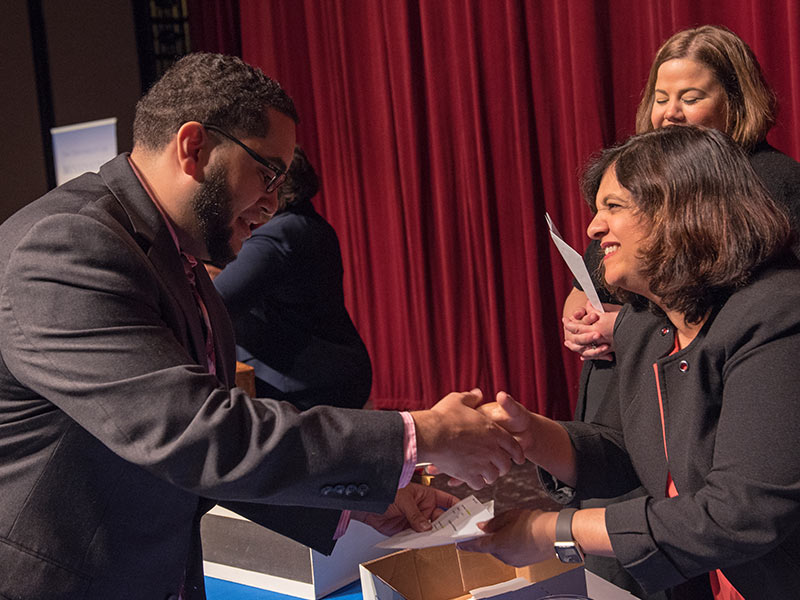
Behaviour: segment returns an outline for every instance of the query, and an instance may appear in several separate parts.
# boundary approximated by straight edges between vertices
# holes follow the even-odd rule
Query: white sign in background
[[[116,117],[60,127],[51,128],[52,143],[57,186],[86,172],[97,171],[100,166],[117,155]]]

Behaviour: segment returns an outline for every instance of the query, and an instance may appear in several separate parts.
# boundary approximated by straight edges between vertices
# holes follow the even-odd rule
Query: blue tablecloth
[[[295,597],[242,585],[206,576],[205,580],[207,600],[298,600]],[[362,600],[361,583],[358,580],[324,597],[328,600]]]

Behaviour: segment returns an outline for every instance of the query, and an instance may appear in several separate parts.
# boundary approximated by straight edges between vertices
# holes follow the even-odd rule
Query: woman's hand
[[[467,551],[488,553],[507,564],[519,567],[553,558],[554,554],[555,524],[558,513],[526,509],[512,509],[478,526],[489,535],[458,544],[459,549]]]
[[[496,402],[482,405],[477,409],[491,421],[512,435],[523,451],[525,459],[540,465],[560,480],[570,485],[574,483],[576,476],[575,452],[567,432],[559,423],[530,411],[502,390],[496,394]],[[463,482],[454,477],[448,482],[450,486],[459,485]],[[426,469],[433,473],[441,473],[433,465]]]
[[[534,460],[534,451],[537,434],[536,422],[532,413],[502,390],[496,394],[496,402],[482,405],[477,409],[491,420],[513,435],[524,451],[527,460]]]
[[[573,312],[571,316],[565,316],[562,320],[564,327],[564,345],[570,350],[579,354],[582,360],[613,360],[613,329],[617,315],[622,306],[614,304],[603,304],[604,312],[599,312],[587,301],[585,306]]]

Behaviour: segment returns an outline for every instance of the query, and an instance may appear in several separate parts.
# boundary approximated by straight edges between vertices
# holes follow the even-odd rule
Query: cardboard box
[[[359,575],[359,563],[389,554],[394,550],[374,548],[374,544],[386,538],[362,522],[351,521],[346,534],[339,539],[332,554],[328,556],[256,524],[229,510],[216,506],[204,516],[201,525],[205,575],[223,580],[310,600],[316,600],[358,579]]]
[[[512,591],[489,590],[483,597],[490,597],[494,600],[534,600],[555,594],[580,594],[595,600],[632,600],[634,596],[589,572],[580,565],[568,565],[554,559],[521,568],[511,567],[487,554],[461,552],[452,545],[412,550],[406,550],[362,564],[360,568],[362,589],[364,600],[465,600],[471,597],[470,590],[524,577],[526,586]]]

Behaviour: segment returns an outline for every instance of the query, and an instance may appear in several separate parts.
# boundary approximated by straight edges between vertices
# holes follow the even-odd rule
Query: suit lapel
[[[184,271],[182,262],[168,229],[159,211],[144,189],[128,163],[127,154],[122,154],[100,168],[100,175],[125,212],[132,229],[131,233],[150,261],[158,278],[171,297],[173,308],[177,307],[183,316],[183,323],[181,344],[189,351],[197,363],[206,366],[205,338],[203,332],[202,317],[199,312]],[[212,316],[212,324],[216,322]]]
[[[206,368],[206,353],[202,317],[192,293],[191,287],[184,271],[183,264],[167,228],[164,226],[154,241],[148,255],[163,285],[169,291],[174,301],[179,305],[185,320],[188,340],[182,340],[183,344],[190,350],[197,363]]]

